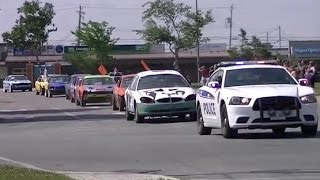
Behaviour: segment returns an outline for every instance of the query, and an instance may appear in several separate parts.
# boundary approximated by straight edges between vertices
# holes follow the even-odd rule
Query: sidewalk
[[[115,173],[91,172],[58,172],[58,173],[64,174],[74,179],[79,180],[178,180],[178,179],[170,177],[158,175],[140,174],[127,174]]]

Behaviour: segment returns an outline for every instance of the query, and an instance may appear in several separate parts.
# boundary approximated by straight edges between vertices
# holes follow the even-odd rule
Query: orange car
[[[131,74],[129,75],[125,75],[120,78],[117,83],[113,89],[112,104],[113,110],[117,110],[124,111],[125,106],[125,102],[124,97],[125,91],[126,89],[130,84],[135,75],[136,74]]]
[[[110,76],[98,75],[89,75],[84,77],[77,82],[75,94],[75,101],[78,106],[86,106],[87,103],[100,103],[111,102],[112,98],[112,94],[113,88],[115,84],[114,80]]]

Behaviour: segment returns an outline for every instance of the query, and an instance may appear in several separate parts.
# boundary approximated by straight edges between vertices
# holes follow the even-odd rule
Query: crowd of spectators
[[[314,61],[311,61],[307,62],[303,60],[302,60],[295,66],[293,65],[289,66],[291,65],[287,62],[283,63],[283,65],[291,74],[294,77],[298,80],[301,79],[307,79],[309,85],[314,88],[315,84],[316,67]]]

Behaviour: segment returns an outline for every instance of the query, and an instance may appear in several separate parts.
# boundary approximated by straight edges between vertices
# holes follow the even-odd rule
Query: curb
[[[76,180],[179,180],[179,179],[167,176],[160,175],[146,174],[126,174],[107,172],[57,172],[55,173],[63,174],[67,176]]]
[[[108,119],[121,119],[125,118],[125,115],[119,114],[112,114],[108,115],[104,115],[103,117],[92,117],[84,115],[66,116],[61,117],[53,116],[42,116],[24,117],[16,117],[4,118],[0,118],[0,124],[19,123],[38,122],[45,122],[64,121],[102,121]],[[82,118],[80,117],[83,116]]]

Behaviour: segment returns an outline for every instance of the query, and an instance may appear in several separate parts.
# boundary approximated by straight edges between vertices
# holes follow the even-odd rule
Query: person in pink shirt
[[[201,77],[200,83],[202,86],[205,85],[210,75],[209,69],[204,66],[203,66],[199,68],[199,70]]]

